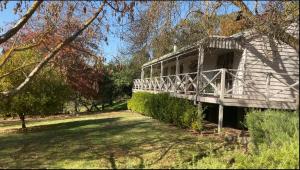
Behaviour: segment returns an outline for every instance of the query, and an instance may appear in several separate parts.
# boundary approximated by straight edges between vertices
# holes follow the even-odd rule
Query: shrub
[[[269,146],[274,143],[280,145],[285,142],[292,141],[296,136],[298,139],[299,133],[299,117],[298,112],[292,112],[273,110],[262,111],[264,112],[256,111],[252,111],[247,114],[246,119],[246,123],[249,130],[250,136],[253,144],[255,148],[254,149],[258,150],[260,144],[264,144]]]
[[[202,118],[203,120],[202,111],[197,111],[197,107],[190,103],[190,101],[173,97],[166,93],[156,94],[147,93],[143,92],[139,92],[133,94],[132,98],[128,102],[128,109],[156,119],[182,127],[187,127],[191,128],[195,130],[202,130]]]
[[[239,150],[226,151],[216,154],[211,154],[204,158],[192,164],[192,168],[214,168],[247,169],[299,169],[299,117],[298,112],[292,112],[273,110],[262,111],[253,110],[248,113],[246,117],[246,124],[249,130],[252,144],[256,147],[250,149],[250,153],[244,154]]]
[[[223,153],[213,154],[203,158],[195,163],[189,168],[204,169],[213,169],[218,168],[225,169],[223,168],[230,169],[299,169],[299,142],[295,140],[291,142],[284,142],[281,148],[274,144],[273,143],[271,147],[266,145],[262,146],[259,154],[247,153],[249,154],[244,154],[239,151],[223,151]]]

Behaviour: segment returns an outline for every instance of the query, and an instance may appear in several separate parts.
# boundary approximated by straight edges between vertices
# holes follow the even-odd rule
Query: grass
[[[127,110],[127,100],[123,100],[114,102],[113,103],[111,106],[107,105],[106,106],[104,110],[105,111],[116,111],[123,110]]]
[[[178,128],[138,114],[127,111],[121,111],[117,112],[111,112],[89,115],[84,115],[68,118],[61,118],[37,120],[30,120],[27,122],[28,132],[21,132],[16,129],[21,125],[13,121],[0,121],[0,168],[184,168],[191,165],[193,161],[196,161],[203,158],[214,148],[218,148],[222,144],[220,140],[213,138],[196,135],[183,129]]]

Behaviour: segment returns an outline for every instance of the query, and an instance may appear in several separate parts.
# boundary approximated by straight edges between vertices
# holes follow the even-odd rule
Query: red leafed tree
[[[99,63],[97,56],[94,55],[101,42],[107,41],[107,38],[101,35],[106,35],[109,31],[109,26],[111,23],[110,15],[121,19],[133,14],[134,2],[122,1],[68,1],[43,1],[41,0],[33,2],[31,6],[26,1],[22,0],[16,3],[15,12],[22,16],[17,22],[11,21],[12,26],[8,26],[2,35],[0,33],[0,43],[2,47],[5,46],[5,51],[0,54],[0,68],[8,63],[12,56],[13,52],[21,50],[32,49],[34,48],[43,54],[41,59],[30,72],[24,75],[24,80],[20,84],[5,90],[0,90],[0,98],[7,98],[14,95],[23,89],[40,71],[44,66],[50,63],[60,66],[64,71],[68,70],[67,67],[71,66],[77,62],[76,60],[68,62],[70,66],[62,61],[73,60],[73,58],[63,56],[74,56],[67,53],[74,53],[74,50],[81,51],[80,59],[79,61],[94,69],[94,65]],[[21,37],[30,33],[30,29],[34,35],[39,32],[43,36],[28,38],[31,36],[26,36],[28,41]],[[0,1],[0,12],[4,11],[9,0]],[[6,73],[1,77],[10,76],[10,73]]]

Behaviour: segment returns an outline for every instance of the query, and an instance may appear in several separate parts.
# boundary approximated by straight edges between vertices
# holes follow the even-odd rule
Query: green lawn
[[[209,151],[222,145],[221,141],[211,138],[193,134],[187,130],[178,128],[138,114],[127,111],[121,111],[119,112],[109,112],[68,118],[44,119],[41,121],[33,120],[27,122],[28,132],[21,132],[14,130],[20,127],[19,122],[11,121],[0,121],[0,168],[176,168],[190,166],[192,162],[198,160],[207,155]]]

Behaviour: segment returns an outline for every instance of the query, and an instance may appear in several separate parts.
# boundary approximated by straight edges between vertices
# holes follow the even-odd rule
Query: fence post
[[[219,135],[221,133],[221,129],[223,125],[223,117],[224,107],[223,103],[225,90],[225,81],[226,69],[222,68],[221,71],[221,87],[220,91],[219,104],[219,111],[218,126],[218,131]]]

